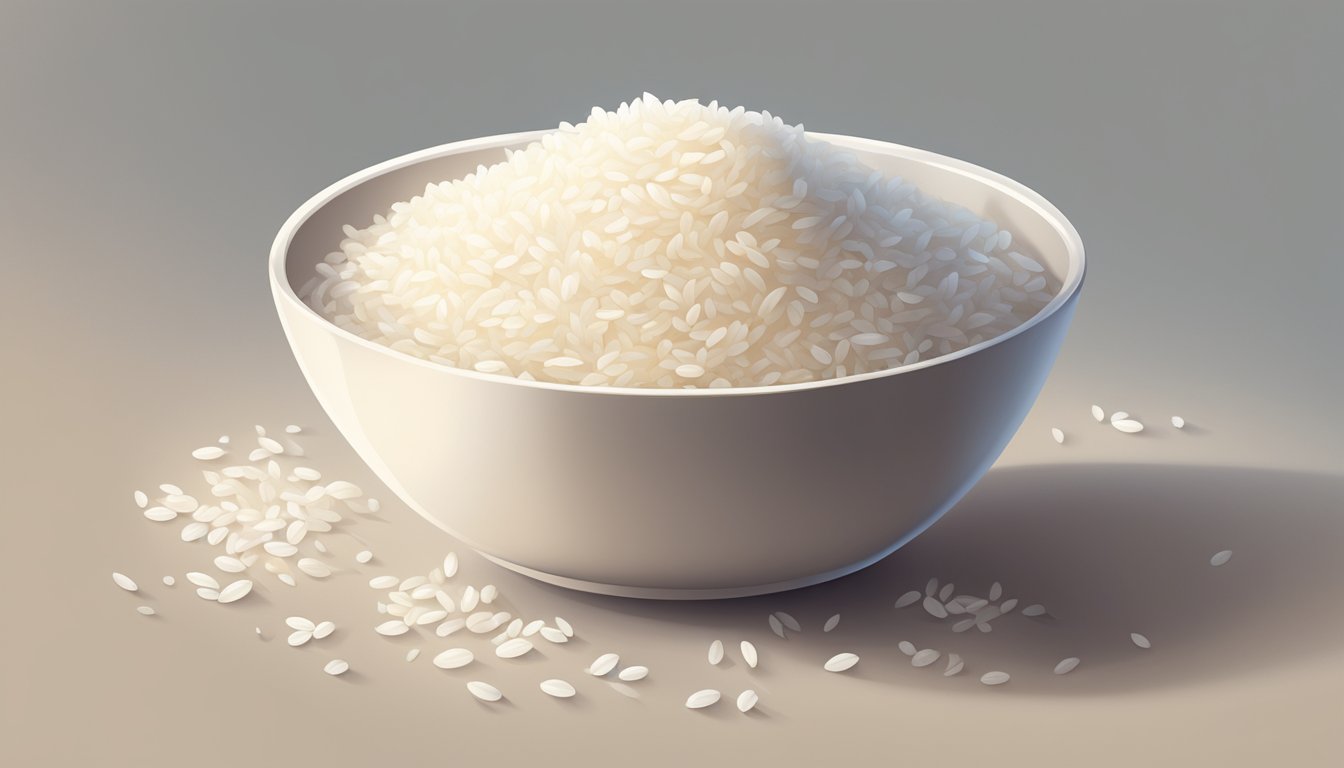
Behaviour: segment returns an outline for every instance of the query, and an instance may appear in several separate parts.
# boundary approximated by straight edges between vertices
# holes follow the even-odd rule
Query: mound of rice
[[[340,252],[330,253],[301,293],[307,303],[341,328],[405,353],[450,366],[523,379],[598,386],[678,388],[788,384],[888,369],[946,354],[1011,330],[1039,311],[1058,288],[1057,280],[1033,258],[1011,249],[1012,235],[962,208],[930,197],[900,178],[890,178],[772,115],[691,102],[660,102],[648,94],[612,113],[595,108],[584,124],[568,125],[466,178],[434,184],[361,230],[347,225]]]

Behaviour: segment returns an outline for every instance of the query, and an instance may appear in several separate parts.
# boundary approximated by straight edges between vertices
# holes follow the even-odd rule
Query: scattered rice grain
[[[754,690],[749,689],[744,691],[737,697],[736,705],[740,712],[745,713],[753,709],[759,701],[759,697]]]
[[[604,676],[617,666],[619,662],[619,655],[612,653],[606,653],[596,658],[590,665],[588,670],[589,674],[598,677]]]
[[[703,689],[692,694],[686,701],[685,706],[690,709],[700,709],[708,707],[718,702],[721,696],[719,690],[709,689]]]
[[[1079,664],[1081,660],[1077,657],[1070,657],[1062,660],[1054,667],[1054,674],[1059,675],[1063,675],[1073,671]]]
[[[463,648],[453,648],[444,651],[435,656],[432,661],[433,665],[442,669],[456,669],[466,666],[474,661],[474,655],[470,650]]]
[[[568,698],[573,697],[576,693],[575,688],[569,683],[563,680],[557,679],[550,679],[543,681],[540,685],[540,690],[548,695],[558,698]]]
[[[623,681],[632,682],[642,680],[648,675],[649,671],[648,667],[636,665],[621,670],[618,674],[618,678]]]
[[[710,644],[707,657],[710,664],[716,666],[721,663],[724,657],[724,647],[722,641],[716,639]]]
[[[859,660],[859,656],[853,653],[845,652],[834,655],[826,661],[823,667],[826,671],[837,673],[847,671],[857,664]]]
[[[493,702],[498,701],[502,698],[502,694],[499,689],[487,683],[479,681],[471,681],[466,684],[467,689],[476,699],[487,702]]]

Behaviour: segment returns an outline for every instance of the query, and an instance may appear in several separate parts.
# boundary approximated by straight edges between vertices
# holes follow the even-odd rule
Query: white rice
[[[188,572],[186,575],[189,582],[198,587],[213,589],[218,590],[220,586],[219,582],[213,577],[207,574],[199,572]]]
[[[232,582],[219,591],[217,598],[218,602],[227,604],[240,600],[251,592],[253,585],[251,580],[243,579]]]
[[[600,656],[592,662],[588,670],[591,675],[599,677],[604,676],[617,666],[619,662],[619,655],[612,653],[607,653]]]
[[[174,511],[162,506],[155,506],[147,508],[143,513],[146,518],[155,522],[167,522],[177,518],[177,513]]]
[[[946,608],[937,598],[931,596],[925,598],[923,602],[923,606],[926,612],[937,618],[946,618],[948,615]]]
[[[648,667],[636,665],[621,670],[618,674],[618,678],[622,681],[631,682],[642,680],[647,677],[649,671]]]
[[[484,682],[478,681],[470,681],[466,685],[468,691],[476,698],[482,701],[490,702],[499,701],[502,697],[502,693],[494,686]]]
[[[718,702],[721,696],[719,691],[712,689],[703,689],[692,694],[687,700],[685,706],[691,709],[699,709],[708,707]]]
[[[540,689],[545,693],[553,697],[560,698],[569,698],[574,696],[576,692],[575,688],[569,683],[563,680],[557,679],[548,679],[540,684]]]
[[[554,617],[555,626],[563,632],[565,636],[571,638],[575,636],[575,631],[570,623],[562,617]]]
[[[991,686],[1000,685],[1006,683],[1011,679],[1008,673],[1000,671],[992,671],[986,673],[980,678],[980,682],[986,685]]]
[[[339,250],[328,255],[299,295],[338,327],[415,357],[482,373],[580,385],[673,388],[789,384],[888,369],[944,355],[1002,334],[1026,321],[1050,300],[1059,283],[1034,257],[1011,249],[1012,236],[966,209],[929,197],[907,181],[870,169],[851,153],[811,138],[773,115],[692,102],[661,102],[648,95],[611,113],[595,108],[585,124],[567,125],[467,178],[427,185],[423,195],[398,203],[363,229],[347,226]]]
[[[433,665],[442,669],[453,669],[460,668],[469,664],[474,660],[474,655],[470,650],[463,648],[452,648],[444,651],[435,656],[432,661]]]
[[[506,640],[496,648],[496,654],[499,658],[508,659],[518,658],[530,652],[534,647],[530,641],[524,638],[519,637]]]
[[[716,666],[722,662],[724,657],[724,646],[721,640],[716,639],[710,644],[707,657],[709,663]]]
[[[903,608],[918,602],[923,598],[923,594],[916,590],[911,590],[901,595],[895,603],[895,608]]]
[[[1133,419],[1123,418],[1121,419],[1112,419],[1111,424],[1118,431],[1131,434],[1143,431],[1144,425],[1140,422]]]
[[[745,640],[740,642],[740,649],[744,660],[749,667],[753,669],[757,667],[759,658],[757,649],[754,644]]]
[[[300,558],[296,564],[299,570],[310,577],[317,578],[325,578],[330,576],[333,572],[327,564],[314,558]]]
[[[859,661],[859,656],[853,653],[846,652],[834,655],[824,663],[823,667],[826,671],[833,672],[843,672],[848,670],[855,666]]]
[[[957,653],[951,653],[948,657],[947,667],[943,673],[945,677],[950,677],[958,674],[964,669],[964,661]]]
[[[1075,669],[1080,664],[1080,659],[1076,657],[1070,657],[1062,660],[1054,667],[1054,674],[1059,675],[1067,674]]]
[[[759,701],[759,695],[753,690],[749,689],[742,692],[737,698],[736,705],[740,712],[746,713],[753,709]]]
[[[911,659],[911,664],[915,667],[925,667],[930,665],[937,661],[941,656],[940,652],[934,649],[924,649],[918,651]]]
[[[375,630],[378,634],[386,636],[398,636],[404,634],[409,631],[409,627],[402,621],[398,620],[390,620],[382,623],[376,626]]]

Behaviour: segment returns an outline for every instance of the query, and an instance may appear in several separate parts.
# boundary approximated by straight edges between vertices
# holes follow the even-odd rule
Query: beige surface
[[[7,532],[0,549],[6,617],[0,641],[0,761],[8,765],[368,765],[544,759],[559,765],[759,762],[778,765],[873,760],[913,765],[1336,765],[1344,760],[1344,682],[1341,436],[1337,234],[1344,121],[1337,94],[1339,13],[1300,2],[1234,13],[1197,4],[1115,11],[1061,4],[983,4],[983,24],[965,23],[966,4],[788,9],[775,46],[755,38],[730,52],[752,10],[687,4],[641,5],[621,20],[653,38],[612,40],[587,30],[596,6],[546,12],[518,28],[526,54],[501,56],[498,31],[521,10],[471,6],[434,16],[410,9],[396,26],[370,11],[148,3],[69,6],[8,5],[0,31],[0,101],[5,107],[0,223],[7,232],[0,400]],[[226,432],[242,440],[254,422],[309,426],[313,463],[375,486],[323,419],[286,350],[264,283],[264,252],[283,217],[314,190],[352,170],[424,145],[553,122],[645,88],[763,105],[818,130],[877,136],[966,158],[1021,179],[1058,203],[1081,228],[1093,264],[1076,324],[1042,399],[995,471],[938,525],[899,554],[854,577],[796,594],[714,604],[654,604],[588,597],[530,583],[464,554],[462,582],[498,584],[510,609],[527,616],[565,615],[579,630],[577,641],[517,664],[486,657],[475,669],[445,673],[428,662],[446,640],[426,639],[416,663],[401,660],[411,640],[377,638],[370,574],[425,572],[453,545],[389,498],[383,520],[356,528],[380,559],[355,569],[352,537],[330,540],[351,571],[296,591],[260,577],[262,589],[235,607],[204,604],[180,582],[185,571],[208,565],[205,550],[139,518],[130,491],[193,477],[189,450]],[[958,635],[890,602],[933,574],[981,590],[992,580],[1053,612],[1048,622],[1006,616],[989,636]],[[654,670],[632,699],[580,670],[607,649]],[[911,667],[893,646],[901,638],[966,656],[968,672],[951,680]],[[331,617],[341,628],[327,641],[295,650],[276,639],[285,615]],[[680,707],[692,690],[761,691],[761,713],[745,718],[725,703],[700,714]],[[1088,404],[1134,412],[1153,427],[1135,438],[1090,422]],[[115,568],[136,577],[161,616],[146,620],[108,577]],[[806,630],[785,643],[769,635],[764,616],[782,608],[798,615]],[[491,679],[510,699],[490,708],[468,698],[462,679]],[[546,700],[535,685],[556,675],[580,688],[573,702]],[[364,56],[338,52],[358,22],[377,22]],[[829,675],[819,665],[840,649],[864,657],[851,674]],[[937,80],[890,82],[893,71],[941,61]],[[732,646],[745,637],[761,646],[762,668],[749,672]],[[732,666],[709,668],[703,654],[714,637],[729,643]],[[952,56],[937,35],[895,31],[956,28],[967,44]],[[987,690],[971,676],[995,667],[1014,673],[1010,685]],[[1290,262],[1282,277],[1264,279],[1251,265],[1263,257]],[[332,680],[320,668],[334,655],[351,660],[352,674]],[[1084,658],[1075,674],[1056,679],[1048,669],[1067,654]],[[837,17],[864,20],[842,36],[817,33]],[[701,55],[677,56],[676,35],[697,39]],[[1223,569],[1206,562],[1223,547],[1237,552]],[[1163,425],[1173,412],[1192,422],[1184,434]],[[1147,652],[1128,643],[1133,630],[1153,639]],[[1018,41],[1012,58],[993,55],[1003,39]],[[836,610],[842,624],[827,636],[818,627]],[[1069,433],[1064,447],[1049,440],[1051,425]],[[473,77],[431,77],[446,67]]]

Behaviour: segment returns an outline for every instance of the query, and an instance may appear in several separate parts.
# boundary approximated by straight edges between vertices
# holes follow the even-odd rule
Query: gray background
[[[3,445],[5,485],[4,592],[10,611],[0,643],[0,752],[25,764],[235,764],[242,758],[364,764],[381,757],[558,757],[562,761],[726,759],[731,749],[778,760],[883,755],[933,765],[995,759],[1101,765],[1140,761],[1325,764],[1340,761],[1339,565],[1344,359],[1338,343],[1344,117],[1339,3],[849,2],[410,3],[258,2],[10,2],[0,9],[0,223],[4,227]],[[325,657],[250,638],[254,623],[276,631],[288,608],[279,595],[227,615],[178,590],[148,590],[164,618],[147,625],[105,578],[116,567],[149,582],[205,564],[167,532],[146,533],[128,494],[190,471],[187,450],[254,423],[304,423],[324,461],[374,485],[326,423],[293,364],[271,306],[262,264],[276,228],[302,200],[334,180],[378,161],[445,141],[580,121],[592,105],[612,107],[645,91],[763,108],[816,130],[885,139],[963,158],[1019,179],[1054,201],[1082,231],[1091,264],[1078,317],[1046,391],[998,468],[961,507],[900,555],[853,579],[786,597],[702,606],[655,606],[580,597],[540,587],[467,558],[466,574],[575,621],[591,640],[565,650],[571,680],[591,657],[618,644],[656,669],[635,701],[581,678],[577,703],[561,709],[534,690],[540,669],[495,668],[490,679],[519,691],[507,712],[484,711],[424,662],[414,670],[366,636],[372,611],[348,606],[365,573],[317,590],[315,598],[345,629],[332,642],[364,675],[338,684],[317,672]],[[929,627],[891,619],[890,598],[933,574],[1030,588],[1061,615],[1058,624],[965,641],[1024,670],[1005,691],[918,676],[891,647],[899,633],[946,642]],[[702,648],[715,636],[770,642],[763,616],[786,605],[811,624],[753,678],[741,667],[707,673]],[[450,542],[392,503],[387,525],[367,534],[389,569],[426,571]],[[762,716],[696,715],[679,708],[690,689],[762,690]],[[1123,436],[1089,422],[1090,403],[1133,412],[1151,426],[1142,437]],[[861,680],[835,680],[816,669],[840,645],[862,651]],[[1078,673],[1058,680],[1027,673],[1073,652],[1086,658]],[[823,641],[816,626],[843,605],[846,632]],[[1204,560],[1226,545],[1239,553],[1214,579]],[[1136,657],[1128,631],[1154,636],[1154,651]],[[1163,426],[1174,412],[1192,422],[1185,434]],[[1065,447],[1049,441],[1051,425],[1070,434]]]

